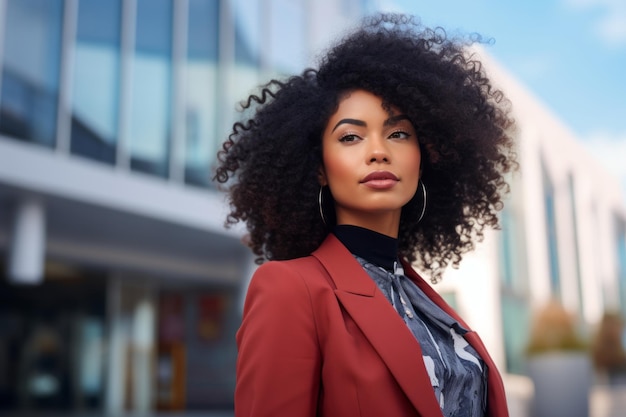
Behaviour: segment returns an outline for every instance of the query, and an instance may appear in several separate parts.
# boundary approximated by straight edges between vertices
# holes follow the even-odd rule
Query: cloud
[[[612,46],[626,46],[626,1],[622,0],[563,0],[566,5],[576,10],[586,11],[591,8],[599,12],[593,24],[594,30],[598,36]]]

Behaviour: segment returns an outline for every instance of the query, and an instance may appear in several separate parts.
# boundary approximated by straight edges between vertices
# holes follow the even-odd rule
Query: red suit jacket
[[[240,417],[332,417],[366,417],[443,416],[423,361],[420,345],[399,315],[361,266],[332,233],[311,256],[287,261],[268,262],[257,269],[251,281],[245,303],[242,324],[237,334],[238,353],[235,398],[235,416]],[[471,331],[464,337],[488,365],[488,417],[508,417],[503,384],[496,367],[476,333]],[[445,302],[409,265],[404,264],[405,272],[433,301],[465,327],[469,328]]]

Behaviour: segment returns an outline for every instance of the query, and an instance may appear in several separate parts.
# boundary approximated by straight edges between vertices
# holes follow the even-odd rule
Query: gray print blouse
[[[424,363],[428,372],[435,394],[444,416],[449,417],[484,417],[486,413],[486,392],[487,370],[481,358],[462,336],[469,331],[463,327],[428,298],[415,283],[405,276],[401,265],[396,261],[394,274],[358,256],[354,255],[382,292],[403,319],[421,346]]]

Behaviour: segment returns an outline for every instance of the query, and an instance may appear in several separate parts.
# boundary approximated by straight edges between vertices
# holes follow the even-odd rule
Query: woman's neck
[[[397,239],[400,223],[401,209],[388,211],[383,213],[377,212],[367,213],[344,210],[336,206],[337,225],[351,225],[367,229]]]
[[[390,271],[394,271],[394,265],[397,261],[398,253],[398,242],[396,238],[388,236],[366,228],[352,225],[337,225],[334,230],[334,234],[346,247],[350,252],[374,264],[382,267]]]

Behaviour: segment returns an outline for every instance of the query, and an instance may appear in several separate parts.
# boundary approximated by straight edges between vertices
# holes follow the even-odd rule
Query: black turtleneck
[[[398,258],[398,239],[361,227],[350,225],[337,225],[333,231],[336,236],[351,253],[360,257],[373,264],[380,266],[389,271],[394,272],[394,264]]]

